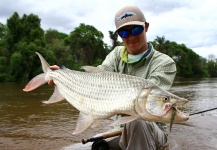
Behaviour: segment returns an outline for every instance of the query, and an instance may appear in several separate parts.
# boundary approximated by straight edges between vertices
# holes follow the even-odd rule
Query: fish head
[[[174,117],[174,122],[180,122],[188,120],[189,117],[180,111],[178,110],[177,106],[185,106],[188,101],[187,99],[183,98],[182,98],[162,89],[156,85],[153,84],[151,87],[146,87],[146,88],[142,90],[141,94],[139,95],[135,105],[137,107],[136,110],[139,115],[146,120],[150,121],[159,122],[163,122],[167,123],[171,121],[171,117],[173,116],[173,110],[175,109],[177,110]]]

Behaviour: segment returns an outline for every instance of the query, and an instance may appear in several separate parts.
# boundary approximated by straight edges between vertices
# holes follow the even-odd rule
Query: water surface
[[[71,134],[75,127],[78,111],[73,108],[68,102],[64,101],[49,105],[43,104],[42,101],[49,99],[53,91],[53,87],[46,85],[27,93],[22,91],[25,85],[22,83],[0,83],[0,149],[3,150],[11,149],[18,150],[39,149],[58,150],[64,147],[81,141],[82,138],[87,138],[92,136],[99,132],[104,132],[110,128],[105,125],[109,122],[105,121],[97,127],[93,129],[87,129],[84,133],[74,136]],[[212,108],[217,107],[217,78],[212,79],[180,79],[175,81],[173,86],[171,92],[179,96],[189,99],[188,106],[185,111],[191,113]],[[210,114],[217,116],[217,111],[211,111]]]

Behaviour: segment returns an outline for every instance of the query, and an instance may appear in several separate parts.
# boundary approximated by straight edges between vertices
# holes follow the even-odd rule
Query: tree
[[[207,71],[206,66],[204,66],[204,60],[197,54],[192,50],[186,47],[185,44],[178,44],[175,42],[166,40],[164,36],[162,37],[158,37],[157,35],[157,38],[152,42],[151,42],[156,49],[168,55],[172,58],[173,58],[176,63],[177,69],[177,76],[182,77],[187,77],[185,78],[192,77],[205,77],[209,76],[208,72]]]
[[[1,23],[0,24],[0,56],[3,56],[7,58],[7,56],[8,58],[8,52],[6,46],[6,40],[7,30],[8,30],[6,25],[5,25]],[[7,60],[6,58],[6,63],[7,61]]]
[[[53,56],[50,52],[45,50],[45,45],[46,43],[43,30],[40,26],[40,20],[38,16],[32,14],[28,15],[24,14],[21,19],[16,11],[7,21],[8,32],[6,37],[7,49],[9,52],[9,68],[8,73],[9,75],[7,80],[12,81],[25,81],[30,79],[34,76],[39,73],[39,67],[41,68],[40,62],[37,60],[35,52],[37,51],[41,53],[43,55],[49,60],[53,60]]]
[[[155,46],[156,50],[157,50],[163,53],[167,53],[166,48],[165,50],[165,45],[166,41],[164,36],[160,37],[157,36],[155,40],[153,41],[156,42],[156,48]]]
[[[210,54],[209,56],[208,54],[208,70],[210,74],[210,77],[217,77],[217,60],[214,54]]]
[[[7,71],[7,58],[4,56],[0,56],[0,82],[6,81],[5,80],[7,76],[6,69]]]
[[[21,40],[22,34],[21,20],[17,12],[15,12],[7,21],[8,33],[6,39],[7,44],[7,48],[9,51],[9,52],[11,56],[13,52],[15,52],[14,48],[16,43],[17,43]]]
[[[79,69],[81,65],[91,65],[96,66],[102,63],[109,51],[118,45],[122,45],[122,43],[118,42],[118,35],[109,30],[109,36],[112,41],[112,47],[107,46],[103,41],[103,34],[94,27],[90,25],[86,25],[82,23],[71,32],[70,35],[65,34],[53,29],[50,29],[44,32],[40,25],[40,18],[33,14],[28,15],[24,14],[21,18],[16,11],[7,21],[7,25],[0,24],[0,81],[25,81],[30,79],[41,72],[41,65],[37,55],[35,53],[36,51],[42,54],[50,64],[64,65],[71,69]],[[177,70],[177,76],[186,78],[191,77],[217,77],[216,60],[215,55],[209,54],[208,61],[198,55],[193,51],[185,46],[185,44],[178,44],[173,41],[166,40],[164,36],[160,37],[157,36],[155,40],[149,42],[158,50],[170,56],[176,62]]]
[[[112,50],[117,46],[123,45],[123,43],[119,42],[118,39],[118,34],[113,32],[114,31],[109,31],[109,36],[111,40],[112,46],[111,45],[111,50]]]
[[[97,65],[103,61],[106,55],[106,51],[105,46],[103,40],[103,34],[94,27],[90,25],[86,25],[82,23],[81,22],[80,26],[75,28],[75,30],[70,33],[68,41],[69,43],[71,54],[73,56],[74,66],[77,70],[81,65]]]
[[[47,31],[46,29],[45,36],[46,42],[47,44],[51,44],[55,42],[53,41],[60,40],[64,41],[68,36],[67,34],[60,32],[56,31],[58,30],[52,29],[48,29]]]
[[[213,54],[209,54],[208,57],[208,61],[215,62],[216,60],[216,56]]]
[[[68,35],[64,33],[58,32],[58,31],[54,29],[50,29],[45,32],[46,44],[47,42],[46,49],[47,49],[53,52],[54,56],[54,63],[58,65],[65,65],[69,68],[72,68],[72,61],[73,63],[72,55],[70,53],[69,48],[70,47],[65,44],[65,41],[68,37]]]
[[[0,24],[0,40],[6,39],[5,38],[5,37],[7,33],[7,26],[1,23]]]

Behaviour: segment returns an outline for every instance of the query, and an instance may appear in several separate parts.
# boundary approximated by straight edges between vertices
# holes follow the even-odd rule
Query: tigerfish
[[[180,122],[188,120],[189,117],[175,107],[178,105],[186,104],[188,100],[175,95],[164,90],[149,80],[140,77],[112,72],[105,71],[97,67],[87,66],[81,67],[86,71],[78,71],[67,69],[67,68],[55,70],[51,70],[49,65],[42,56],[42,55],[36,52],[40,59],[44,73],[40,74],[35,77],[27,84],[23,90],[27,92],[35,89],[51,80],[55,83],[54,88],[54,92],[50,98],[46,101],[44,103],[48,104],[66,100],[78,110],[80,111],[78,118],[76,127],[73,134],[81,133],[89,127],[96,127],[103,119],[108,119],[118,114],[122,114],[122,116],[110,125],[114,126],[127,123],[137,119],[143,119],[147,121],[170,123],[172,114],[174,108],[178,110],[173,117],[173,122]]]

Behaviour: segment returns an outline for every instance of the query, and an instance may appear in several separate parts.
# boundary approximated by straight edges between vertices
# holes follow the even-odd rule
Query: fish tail
[[[40,53],[36,52],[36,53],[39,57],[42,65],[42,68],[44,73],[40,74],[35,77],[27,84],[23,90],[23,91],[27,91],[25,92],[31,91],[48,82],[45,80],[45,78],[46,72],[50,70],[50,66]]]
[[[43,74],[40,74],[35,77],[30,81],[29,82],[25,87],[25,88],[22,90],[26,92],[31,91],[46,83],[47,81],[45,79],[45,73],[41,73]]]
[[[36,52],[36,53],[39,57],[42,65],[43,72],[46,73],[49,69],[50,71],[50,66],[40,53]]]

